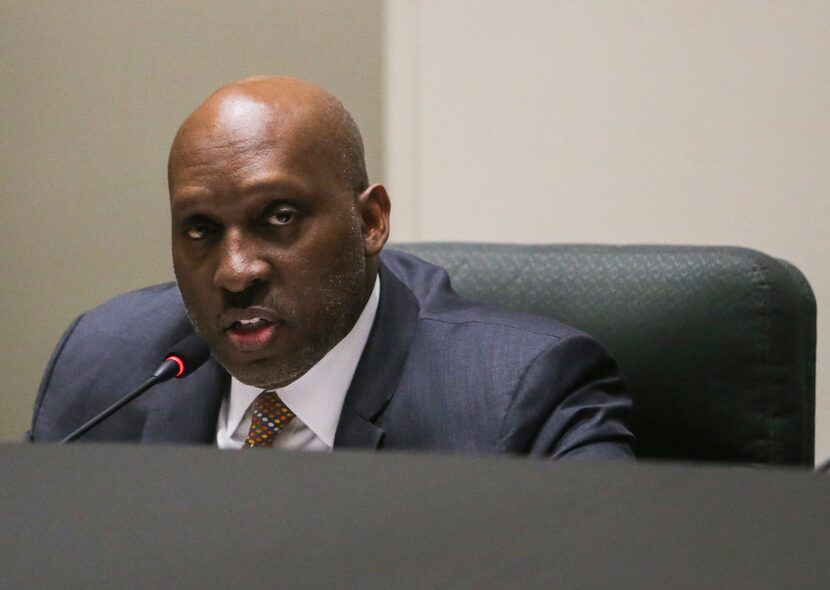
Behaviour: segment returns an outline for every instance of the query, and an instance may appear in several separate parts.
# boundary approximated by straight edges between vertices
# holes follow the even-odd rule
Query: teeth
[[[261,318],[257,317],[250,319],[246,320],[242,319],[243,320],[238,320],[241,325],[250,325],[258,323],[262,321],[265,321]]]

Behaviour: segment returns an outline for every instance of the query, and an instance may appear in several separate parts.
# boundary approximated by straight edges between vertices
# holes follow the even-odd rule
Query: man
[[[581,332],[548,320],[500,312],[462,300],[452,292],[445,272],[416,258],[382,250],[389,235],[390,200],[383,186],[367,182],[360,131],[340,102],[322,89],[293,79],[256,76],[216,91],[185,120],[173,141],[168,166],[174,267],[178,286],[164,285],[122,296],[82,316],[68,329],[49,364],[37,400],[29,440],[59,440],[152,372],[164,350],[193,328],[210,346],[214,358],[186,380],[166,383],[130,404],[85,435],[86,440],[216,443],[221,448],[260,446],[316,450],[342,447],[521,453],[559,457],[629,458],[631,437],[626,425],[631,404],[615,364],[597,343]]]

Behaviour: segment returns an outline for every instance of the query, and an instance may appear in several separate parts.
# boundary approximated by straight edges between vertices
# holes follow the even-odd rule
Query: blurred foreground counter
[[[454,588],[613,588],[617,589],[782,588],[830,589],[830,477],[805,471],[650,464],[556,463],[522,458],[343,452],[315,454],[268,451],[221,451],[207,447],[63,446],[0,446],[0,586],[4,588]]]

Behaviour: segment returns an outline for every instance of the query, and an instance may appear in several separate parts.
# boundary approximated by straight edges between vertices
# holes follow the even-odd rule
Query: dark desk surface
[[[0,446],[0,586],[5,588],[550,588],[645,589],[830,588],[830,477],[798,471],[652,465],[550,463],[526,459],[342,453],[323,455],[277,452],[231,452],[189,447],[74,446]]]

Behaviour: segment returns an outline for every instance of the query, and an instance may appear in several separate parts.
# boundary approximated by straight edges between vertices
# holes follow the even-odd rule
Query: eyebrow
[[[260,176],[252,179],[241,184],[239,188],[240,192],[246,195],[264,192],[271,192],[295,194],[306,195],[315,192],[305,183],[291,179],[287,179],[283,177],[277,178],[266,176]]]
[[[302,183],[280,178],[261,177],[247,182],[237,189],[240,196],[255,198],[262,196],[262,200],[281,201],[286,201],[299,197],[307,198],[315,194],[313,190]],[[181,215],[188,215],[191,209],[199,209],[203,204],[203,199],[211,196],[211,191],[203,187],[192,187],[184,189],[173,197],[170,204],[171,211]]]
[[[186,210],[195,206],[201,201],[201,199],[210,195],[210,190],[199,188],[194,189],[190,188],[175,194],[171,194],[169,200],[171,210]]]

